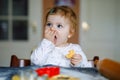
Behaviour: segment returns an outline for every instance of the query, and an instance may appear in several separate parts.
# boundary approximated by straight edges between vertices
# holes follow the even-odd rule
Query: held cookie
[[[70,59],[71,58],[72,58],[75,53],[75,51],[74,50],[70,50],[68,54],[67,53],[66,58]]]

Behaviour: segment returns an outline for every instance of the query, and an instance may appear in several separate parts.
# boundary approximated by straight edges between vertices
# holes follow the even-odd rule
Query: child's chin
[[[54,45],[58,47],[59,47],[59,44],[55,43]]]
[[[58,44],[53,44],[56,46],[58,46]]]

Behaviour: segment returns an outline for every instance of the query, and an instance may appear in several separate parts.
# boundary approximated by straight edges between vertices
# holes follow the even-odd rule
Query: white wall
[[[86,54],[89,59],[96,55],[100,56],[101,60],[103,58],[110,58],[115,60],[120,61],[120,58],[117,56],[120,56],[119,51],[120,53],[120,48],[119,50],[120,44],[120,36],[119,38],[120,30],[120,1],[118,0],[81,0],[81,25],[83,21],[87,21],[90,27],[88,31],[86,31],[81,28],[79,29],[81,30],[80,37],[80,43],[83,49],[83,50]]]
[[[115,45],[116,43],[115,53],[117,53],[113,56],[117,59],[116,60],[120,61],[119,57],[120,59],[120,34],[119,36],[120,32],[120,0],[117,0],[116,3],[117,4],[116,9],[116,22],[117,26],[115,32],[116,30],[115,36],[116,34],[116,38]]]

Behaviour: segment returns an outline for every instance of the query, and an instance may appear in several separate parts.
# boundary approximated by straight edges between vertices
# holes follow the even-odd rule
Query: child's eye
[[[57,28],[62,28],[63,26],[59,24],[58,26],[57,24]]]
[[[47,26],[50,27],[53,25],[51,23],[47,23]]]

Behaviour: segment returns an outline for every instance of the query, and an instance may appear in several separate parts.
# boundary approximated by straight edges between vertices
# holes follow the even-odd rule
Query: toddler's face
[[[45,27],[46,32],[47,31],[51,34],[52,32],[53,35],[48,35],[52,37],[50,38],[53,38],[53,43],[57,46],[62,47],[60,46],[65,46],[67,43],[69,37],[71,36],[70,31],[70,24],[69,20],[64,17],[60,15],[49,15],[47,19],[47,21]]]

